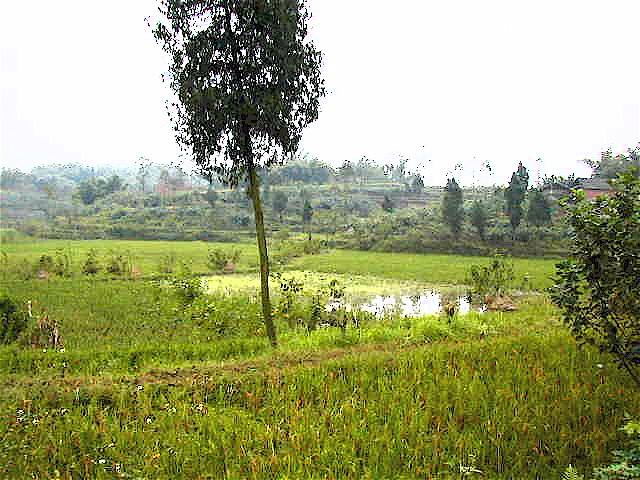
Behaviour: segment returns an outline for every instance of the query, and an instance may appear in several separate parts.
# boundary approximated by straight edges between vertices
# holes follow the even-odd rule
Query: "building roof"
[[[606,178],[599,176],[594,176],[585,180],[581,183],[580,188],[587,190],[597,190],[606,191],[613,190],[611,186],[608,182]]]

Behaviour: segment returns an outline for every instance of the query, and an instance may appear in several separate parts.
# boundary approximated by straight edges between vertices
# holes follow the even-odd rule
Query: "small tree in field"
[[[308,232],[308,236],[309,242],[311,239],[311,230],[310,226],[312,219],[314,211],[312,206],[309,200],[305,200],[303,208],[302,215],[303,224],[307,226]]]
[[[557,281],[551,292],[553,300],[562,310],[565,323],[569,326],[578,340],[596,345],[602,351],[612,353],[640,387],[640,291],[638,287],[640,276],[640,181],[631,173],[625,173],[615,183],[615,194],[611,197],[602,196],[591,202],[586,200],[583,191],[574,192],[570,203],[565,203],[568,220],[572,229],[572,258],[557,264]]]
[[[387,195],[384,195],[384,196],[383,200],[381,204],[381,208],[386,212],[388,213],[392,213],[395,207],[393,200]]]
[[[272,205],[273,209],[278,213],[281,224],[283,220],[283,214],[287,207],[288,202],[288,198],[286,194],[281,191],[277,191],[273,196]]]
[[[476,200],[472,206],[469,214],[471,223],[472,224],[481,240],[485,240],[485,233],[487,225],[488,218],[487,207],[482,201]]]
[[[464,218],[463,201],[463,193],[461,189],[454,178],[449,178],[447,181],[442,202],[442,217],[444,222],[449,228],[454,237],[458,238],[461,232]]]
[[[529,204],[526,217],[527,222],[531,225],[538,227],[550,224],[551,222],[551,207],[545,195],[538,189],[533,189],[530,193]]]
[[[267,0],[257,1],[235,0],[159,0],[159,10],[163,18],[154,28],[154,37],[170,57],[168,80],[177,99],[171,104],[177,141],[191,153],[201,174],[207,178],[218,177],[222,182],[234,186],[248,180],[255,219],[260,265],[262,309],[267,333],[272,344],[277,344],[269,294],[269,265],[260,192],[258,171],[282,162],[297,151],[303,128],[318,118],[319,100],[325,92],[320,72],[321,54],[307,38],[307,22],[310,16],[303,0]]]
[[[521,222],[523,214],[523,205],[528,187],[529,176],[527,170],[520,161],[517,171],[513,173],[508,187],[505,189],[506,211],[509,218],[514,236],[517,228]]]

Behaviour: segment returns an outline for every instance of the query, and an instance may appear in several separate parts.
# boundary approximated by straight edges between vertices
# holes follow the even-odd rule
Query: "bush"
[[[109,274],[121,276],[126,275],[130,275],[132,270],[132,263],[129,257],[121,254],[114,254],[112,253],[107,261],[106,270]]]
[[[64,277],[68,277],[72,275],[72,265],[71,256],[69,252],[62,250],[57,250],[55,256],[55,261],[54,268],[53,272],[58,276]]]
[[[229,265],[235,265],[238,261],[240,257],[240,251],[235,249],[231,251],[227,251],[222,249],[217,248],[213,248],[209,250],[207,263],[210,269],[216,271],[222,271]]]
[[[601,196],[592,201],[586,200],[583,190],[574,192],[570,203],[565,202],[568,221],[571,227],[572,254],[571,258],[558,264],[556,284],[551,291],[553,301],[561,308],[564,321],[579,341],[596,345],[601,351],[611,353],[640,387],[640,294],[637,283],[640,276],[640,181],[632,172],[620,176],[615,183],[615,194],[610,197]]]
[[[485,297],[489,295],[497,297],[503,296],[513,285],[515,277],[513,264],[500,257],[496,257],[488,266],[471,265],[470,272],[467,281],[471,288],[470,294],[476,296]]]
[[[43,254],[40,257],[36,266],[36,270],[46,272],[53,273],[55,269],[54,260],[50,255]]]
[[[166,274],[170,274],[174,272],[176,266],[177,260],[177,256],[175,252],[169,252],[161,257],[158,265],[158,269],[160,273]]]
[[[619,480],[636,479],[640,478],[640,422],[636,421],[629,421],[620,429],[627,434],[631,440],[629,446],[624,449],[617,450],[613,452],[614,462],[608,466],[597,468],[594,472],[594,480]]]
[[[200,277],[193,276],[190,270],[187,266],[183,265],[181,272],[171,278],[170,282],[174,288],[179,301],[184,306],[191,305],[195,300],[203,295],[205,291]]]
[[[96,251],[92,249],[88,252],[87,257],[84,263],[82,268],[82,272],[86,275],[94,275],[98,273],[101,269],[101,267],[98,260]]]
[[[5,295],[0,297],[0,344],[8,344],[17,341],[21,335],[26,329],[28,325],[28,317],[26,313],[20,309],[19,304],[14,300]]]

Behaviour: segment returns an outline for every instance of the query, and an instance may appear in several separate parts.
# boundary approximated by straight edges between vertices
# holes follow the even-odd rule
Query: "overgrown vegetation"
[[[603,196],[588,202],[580,191],[576,193],[572,202],[567,204],[569,222],[572,227],[572,257],[558,264],[556,285],[552,292],[553,299],[562,310],[564,321],[580,341],[587,342],[614,355],[640,387],[640,292],[637,287],[640,276],[640,181],[632,171],[621,175],[617,181],[615,195],[608,197]]]

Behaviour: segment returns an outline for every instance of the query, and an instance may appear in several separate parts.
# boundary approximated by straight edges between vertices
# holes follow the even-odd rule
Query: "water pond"
[[[453,306],[457,314],[466,314],[473,311],[481,313],[485,311],[484,305],[470,302],[468,297],[455,294],[446,294],[433,290],[428,290],[412,295],[376,295],[372,297],[359,299],[355,301],[347,302],[345,306],[347,310],[360,310],[372,313],[380,317],[388,315],[401,315],[407,317],[416,317],[441,313],[446,306]],[[326,308],[330,310],[340,306],[331,302]]]

